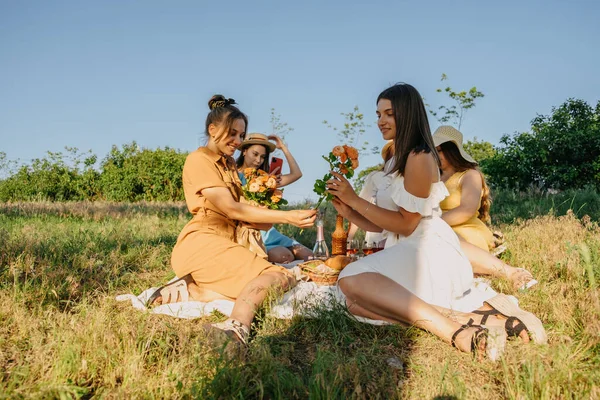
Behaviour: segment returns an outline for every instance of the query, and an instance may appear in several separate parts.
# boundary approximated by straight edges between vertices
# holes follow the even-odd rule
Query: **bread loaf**
[[[353,260],[351,257],[346,256],[342,255],[338,255],[338,256],[331,257],[324,262],[325,264],[326,265],[332,269],[339,271],[341,270]]]

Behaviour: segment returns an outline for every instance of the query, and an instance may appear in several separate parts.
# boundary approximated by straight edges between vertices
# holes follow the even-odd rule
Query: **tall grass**
[[[353,321],[340,309],[319,311],[319,319],[275,320],[260,311],[247,359],[230,359],[211,347],[199,328],[201,320],[181,320],[135,311],[130,305],[114,301],[115,294],[139,292],[173,277],[168,262],[178,233],[188,218],[180,204],[114,205],[76,204],[7,204],[0,206],[0,398],[447,398],[506,398],[515,399],[600,398],[600,307],[597,283],[600,273],[600,227],[590,219],[578,219],[571,212],[563,216],[546,215],[501,226],[510,249],[506,256],[510,263],[530,269],[540,282],[533,290],[517,294],[523,307],[536,313],[544,322],[549,335],[549,346],[537,346],[512,341],[502,362],[479,361],[416,329],[397,326],[375,327]],[[511,294],[508,283],[498,280],[492,284]],[[209,320],[223,318],[215,314]]]
[[[531,190],[524,192],[504,189],[494,190],[492,194],[493,203],[491,211],[493,224],[511,223],[517,219],[527,219],[542,215],[552,214],[558,216],[565,215],[569,210],[580,218],[587,215],[594,221],[600,221],[600,193],[597,188],[591,186],[586,188],[577,190],[569,190],[553,193]]]

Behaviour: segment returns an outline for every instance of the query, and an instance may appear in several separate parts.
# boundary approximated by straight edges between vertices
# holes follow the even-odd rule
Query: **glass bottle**
[[[323,260],[329,258],[329,250],[325,241],[324,237],[324,233],[323,220],[319,218],[316,220],[315,224],[317,228],[317,235],[314,247],[313,248],[313,255],[314,259],[318,259]]]

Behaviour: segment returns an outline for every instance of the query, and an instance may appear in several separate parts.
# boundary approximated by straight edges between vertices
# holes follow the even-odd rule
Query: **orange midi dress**
[[[183,185],[187,207],[194,217],[188,222],[179,235],[171,257],[171,264],[178,278],[190,274],[198,285],[231,298],[237,298],[242,289],[252,280],[265,272],[280,272],[290,274],[285,268],[270,263],[236,242],[234,238],[239,221],[230,219],[203,195],[202,191],[207,188],[223,187],[228,189],[235,201],[239,201],[242,195],[241,184],[233,158],[217,154],[205,147],[201,147],[188,155],[183,170]]]

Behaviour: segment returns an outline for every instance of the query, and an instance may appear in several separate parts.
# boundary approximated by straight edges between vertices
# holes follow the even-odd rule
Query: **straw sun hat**
[[[259,133],[249,133],[239,147],[240,151],[252,145],[261,145],[266,146],[269,150],[269,152],[273,152],[276,148],[276,144],[270,141],[266,135]]]
[[[436,129],[433,135],[433,140],[436,147],[444,143],[449,142],[453,142],[457,147],[462,157],[466,160],[473,163],[478,163],[463,149],[463,136],[461,132],[451,126],[441,126]]]

